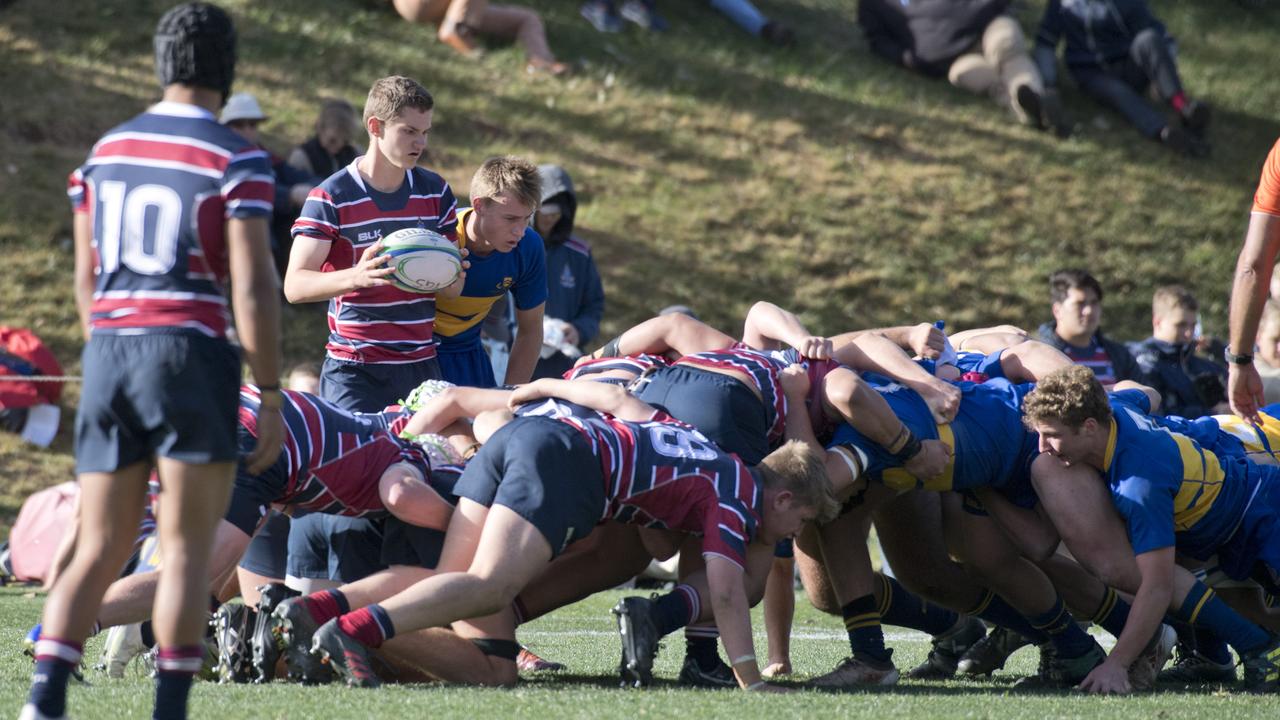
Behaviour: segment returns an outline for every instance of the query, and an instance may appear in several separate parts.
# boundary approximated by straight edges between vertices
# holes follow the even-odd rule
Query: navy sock
[[[690,626],[685,628],[686,650],[686,655],[694,658],[700,669],[707,671],[712,670],[720,661],[718,650],[719,631],[715,626]]]
[[[1234,662],[1227,643],[1215,635],[1211,630],[1201,628],[1194,630],[1196,652],[1203,657],[1221,665]]]
[[[1261,628],[1245,619],[1228,606],[1209,588],[1200,581],[1196,581],[1175,614],[1178,619],[1199,628],[1208,629],[1242,654],[1262,647],[1270,641],[1270,635]]]
[[[1117,639],[1123,630],[1128,619],[1130,604],[1118,595],[1114,589],[1108,586],[1101,603],[1090,619],[1100,626]]]
[[[1038,645],[1048,641],[1048,636],[1044,632],[1033,627],[1028,620],[1002,598],[988,589],[985,594],[974,607],[968,610],[965,614],[980,618],[997,626],[1003,627],[1021,635],[1034,644]]]
[[[41,637],[37,642],[35,648],[36,663],[29,695],[28,702],[36,706],[41,714],[51,717],[60,717],[65,714],[67,688],[71,672],[79,662],[82,655],[82,645],[54,638]]]
[[[199,645],[173,648],[162,648],[158,650],[156,662],[157,678],[155,704],[153,715],[153,720],[186,720],[188,695],[195,675],[200,670],[203,663],[204,647]]]
[[[867,657],[880,661],[890,661],[893,652],[885,647],[880,615],[873,595],[865,595],[843,606],[841,610],[853,655]]]
[[[959,614],[954,611],[938,606],[919,597],[907,590],[893,578],[880,574],[876,574],[881,583],[881,596],[878,607],[882,623],[920,630],[931,635],[939,635],[954,627],[959,619]]]
[[[1043,614],[1028,617],[1028,619],[1034,627],[1046,633],[1061,657],[1066,658],[1076,658],[1089,651],[1094,643],[1093,639],[1078,625],[1065,607],[1060,596],[1056,596],[1053,606]]]
[[[664,636],[680,628],[685,627],[696,621],[700,614],[700,602],[698,594],[692,587],[682,584],[676,586],[672,591],[654,600],[652,604],[652,619],[660,636]]]

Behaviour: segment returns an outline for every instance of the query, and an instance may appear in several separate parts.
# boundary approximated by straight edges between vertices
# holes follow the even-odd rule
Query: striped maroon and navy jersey
[[[616,370],[626,371],[638,377],[648,370],[668,365],[667,359],[659,355],[642,354],[633,356],[607,357],[599,358],[583,361],[564,373],[562,377],[567,380],[590,378],[590,376]]]
[[[845,367],[833,359],[816,360],[804,357],[794,347],[770,352],[771,356],[787,365],[798,364],[804,367],[809,381],[809,393],[806,399],[806,406],[812,428],[820,443],[826,444],[838,425],[838,421],[829,418],[824,410],[823,403],[824,388],[823,383],[827,375],[834,370]]]
[[[780,445],[785,439],[785,422],[787,411],[787,400],[780,381],[780,374],[789,364],[765,352],[752,349],[740,343],[735,343],[731,348],[685,355],[672,364],[722,371],[730,370],[742,373],[749,377],[764,403],[768,428],[767,438],[771,448]]]
[[[692,533],[703,536],[703,555],[717,555],[745,567],[746,547],[759,531],[763,495],[751,470],[734,456],[723,451],[695,429],[659,411],[649,422],[626,422],[610,416],[558,418],[578,429],[588,440],[603,469],[607,506],[604,517],[623,522]]]
[[[67,186],[73,212],[90,214],[96,278],[89,320],[94,333],[125,334],[196,334],[223,338],[230,321],[224,287],[228,272],[228,252],[225,233],[226,219],[269,218],[273,208],[274,182],[267,154],[217,122],[203,107],[165,101],[103,135],[82,167],[72,173]]]
[[[393,464],[405,462],[421,471],[425,480],[430,478],[430,466],[425,452],[409,442],[400,440],[387,430],[387,414],[353,414],[310,394],[285,390],[282,411],[286,431],[283,450],[288,476],[286,493],[276,502],[313,511],[346,516],[382,515],[386,512],[378,491],[379,477]],[[259,395],[256,386],[241,386],[239,423],[256,438]]]
[[[292,230],[293,236],[307,236],[331,244],[322,270],[329,271],[352,268],[369,246],[403,228],[424,227],[456,241],[456,202],[449,186],[438,174],[416,167],[406,172],[406,181],[394,193],[382,193],[368,186],[357,169],[358,158],[311,191]],[[369,364],[407,364],[435,357],[434,327],[436,316],[435,294],[411,292],[389,285],[360,289],[337,296],[330,301],[328,319],[330,334],[326,349],[330,358]]]

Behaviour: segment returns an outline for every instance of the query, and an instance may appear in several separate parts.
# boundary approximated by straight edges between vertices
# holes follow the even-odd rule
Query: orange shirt
[[[1278,140],[1265,161],[1260,180],[1255,196],[1252,211],[1272,215],[1280,216],[1280,140]]]

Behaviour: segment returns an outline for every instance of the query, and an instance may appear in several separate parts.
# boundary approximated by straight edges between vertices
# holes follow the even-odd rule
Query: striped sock
[[[1076,658],[1089,651],[1095,642],[1076,622],[1064,605],[1060,596],[1055,596],[1054,605],[1043,614],[1027,617],[1033,627],[1047,634],[1061,658]]]
[[[1116,638],[1120,637],[1129,616],[1130,604],[1118,595],[1114,589],[1108,586],[1101,603],[1090,619]]]
[[[343,615],[338,618],[338,626],[345,633],[369,648],[377,648],[395,635],[394,627],[386,611],[379,604],[373,604],[366,607]]]
[[[966,610],[965,614],[982,619],[994,625],[1005,628],[1021,635],[1034,644],[1038,645],[1049,640],[1048,636],[1031,625],[1029,621],[1001,597],[988,589],[981,599],[971,608]]]
[[[685,627],[697,621],[701,613],[700,599],[696,590],[689,585],[679,584],[670,592],[654,600],[652,619],[660,636],[664,636],[680,628]]]
[[[34,651],[36,660],[28,702],[34,705],[44,715],[50,717],[61,717],[65,714],[67,687],[71,673],[82,657],[83,645],[58,638],[42,636],[36,642]]]
[[[317,624],[323,624],[334,618],[350,612],[349,602],[343,593],[337,589],[331,589],[314,593],[303,597],[304,604]]]
[[[853,655],[857,657],[867,657],[879,661],[890,661],[893,652],[885,647],[880,615],[873,595],[869,594],[858,598],[843,606],[841,610]]]
[[[959,613],[936,605],[908,591],[895,579],[882,574],[876,574],[881,584],[881,593],[878,610],[882,623],[919,630],[935,636],[943,633],[955,626],[959,619]]]
[[[691,625],[685,627],[686,655],[694,658],[700,669],[707,671],[712,670],[720,661],[718,650],[719,632],[715,625]]]
[[[1198,580],[1191,588],[1176,614],[1178,619],[1196,627],[1208,629],[1242,654],[1261,648],[1271,640],[1266,631],[1242,617],[1228,606],[1209,588]]]
[[[205,648],[201,645],[176,647],[162,647],[158,649],[156,660],[157,681],[153,716],[154,720],[185,720],[189,693],[194,677],[202,668]]]

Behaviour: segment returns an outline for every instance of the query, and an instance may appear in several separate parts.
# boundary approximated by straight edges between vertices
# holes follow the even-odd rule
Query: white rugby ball
[[[424,228],[415,227],[398,230],[382,239],[383,247],[381,254],[390,256],[387,266],[393,270],[390,278],[395,285],[410,292],[431,293],[451,285],[462,271],[462,260],[460,251],[456,244],[440,234]]]

